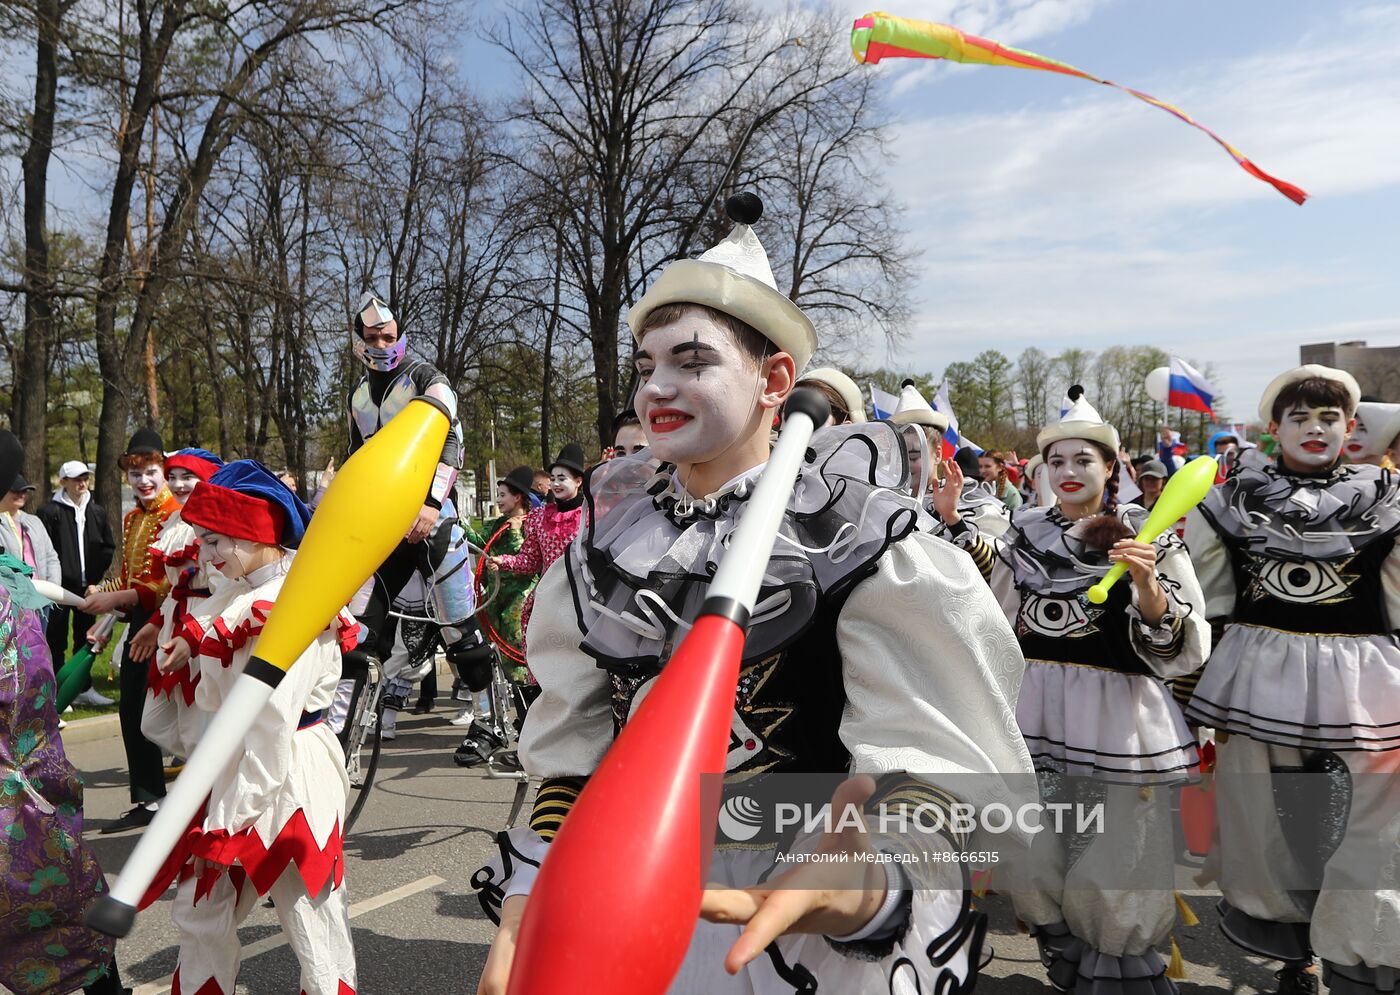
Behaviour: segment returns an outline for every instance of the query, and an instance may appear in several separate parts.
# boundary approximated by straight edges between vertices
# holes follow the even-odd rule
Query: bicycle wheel
[[[381,725],[383,709],[380,705],[368,714],[373,716],[372,726],[362,733],[356,760],[359,776],[359,784],[352,784],[352,801],[347,811],[343,835],[347,837],[367,802],[376,774],[382,746]],[[376,683],[374,699],[377,703],[381,700]],[[368,747],[368,762],[364,762],[363,752]]]

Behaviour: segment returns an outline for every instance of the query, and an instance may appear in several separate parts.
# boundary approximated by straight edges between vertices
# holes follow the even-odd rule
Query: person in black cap
[[[164,474],[165,454],[160,436],[151,427],[136,430],[119,462],[136,497],[136,506],[124,517],[120,568],[117,576],[89,590],[79,610],[92,615],[120,612],[130,635],[140,631],[169,592],[170,584],[165,572],[151,555],[151,546],[165,521],[181,507],[167,485]],[[141,734],[141,721],[147,686],[148,665],[128,657],[126,645],[120,650],[120,724],[130,779],[131,811],[101,829],[104,834],[148,826],[166,791],[161,750]]]
[[[1159,459],[1148,459],[1138,468],[1136,482],[1142,493],[1139,503],[1145,508],[1149,510],[1153,507],[1160,496],[1164,487],[1168,473],[1166,466]]]
[[[0,548],[32,568],[34,578],[57,584],[62,581],[59,559],[48,534],[39,518],[22,510],[35,488],[20,474],[15,474],[8,491],[0,500]]]
[[[566,444],[548,468],[550,479],[550,491],[554,501],[530,512],[524,524],[523,542],[520,551],[513,555],[491,556],[487,565],[505,572],[538,578],[559,558],[578,533],[582,515],[583,499],[580,492],[586,469],[582,447],[576,442]],[[533,605],[533,590],[522,605],[521,620],[522,646]]]

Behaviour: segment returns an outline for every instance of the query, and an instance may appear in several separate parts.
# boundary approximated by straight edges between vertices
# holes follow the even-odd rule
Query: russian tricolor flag
[[[1213,415],[1213,400],[1216,390],[1205,377],[1183,360],[1172,356],[1169,362],[1169,378],[1168,405]]]
[[[888,420],[898,408],[898,397],[882,390],[871,383],[869,387],[873,412],[875,420]]]
[[[946,380],[941,383],[931,406],[937,411],[943,414],[948,418],[949,424],[943,435],[942,444],[942,458],[946,460],[952,458],[965,443],[960,434],[958,420],[950,401],[948,386]]]

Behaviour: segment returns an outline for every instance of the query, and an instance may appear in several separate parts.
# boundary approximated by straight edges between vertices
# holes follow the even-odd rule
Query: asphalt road
[[[446,723],[451,712],[445,701],[430,716],[402,716],[398,740],[386,744],[373,794],[346,844],[346,867],[361,994],[464,995],[474,993],[493,930],[469,887],[469,877],[493,849],[492,836],[506,821],[515,785],[454,767],[450,756],[462,732]],[[1187,964],[1188,978],[1181,986],[1184,993],[1272,992],[1274,964],[1240,954],[1215,928],[1214,894],[1200,891],[1187,897],[1202,924],[1175,932]],[[95,830],[128,808],[121,744],[114,731],[109,737],[69,745],[69,754],[87,782],[86,833],[110,879],[119,870],[138,833],[103,837]],[[1032,940],[1017,931],[1008,900],[994,894],[980,901],[991,917],[995,959],[979,979],[979,994],[1027,995],[1049,991]],[[141,915],[132,934],[119,945],[118,956],[125,982],[140,995],[164,995],[176,963],[177,947],[167,897]],[[274,911],[260,904],[240,930],[245,956],[237,990],[240,995],[279,995],[298,991],[297,961],[283,941]]]

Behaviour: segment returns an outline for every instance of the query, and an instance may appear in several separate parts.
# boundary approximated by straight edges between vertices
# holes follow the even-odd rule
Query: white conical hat
[[[1058,421],[1043,428],[1037,436],[1037,448],[1042,454],[1055,442],[1067,439],[1081,439],[1096,442],[1107,447],[1115,454],[1120,450],[1120,439],[1117,430],[1111,425],[1105,422],[1099,413],[1087,399],[1081,386],[1076,385],[1071,387],[1066,396],[1071,402],[1070,407]]]
[[[804,373],[798,385],[810,381],[820,382],[832,388],[842,399],[849,414],[849,420],[853,423],[863,423],[867,421],[864,406],[864,398],[857,384],[847,375],[838,369],[827,367],[822,367]]]
[[[1367,448],[1363,455],[1374,457],[1383,455],[1400,432],[1400,404],[1362,401],[1357,405],[1356,416],[1359,422],[1364,424],[1367,437]]]
[[[753,194],[739,194],[726,200],[726,211],[737,223],[727,237],[696,259],[682,259],[667,266],[625,318],[639,343],[645,319],[655,309],[667,304],[688,303],[705,305],[744,321],[770,340],[780,350],[792,356],[799,376],[815,351],[818,342],[813,324],[796,304],[778,290],[765,250],[751,227],[762,215],[762,202]]]
[[[911,382],[906,381],[899,396],[899,404],[889,421],[896,424],[913,424],[934,428],[940,435],[948,429],[950,423],[947,416],[935,410]]]

